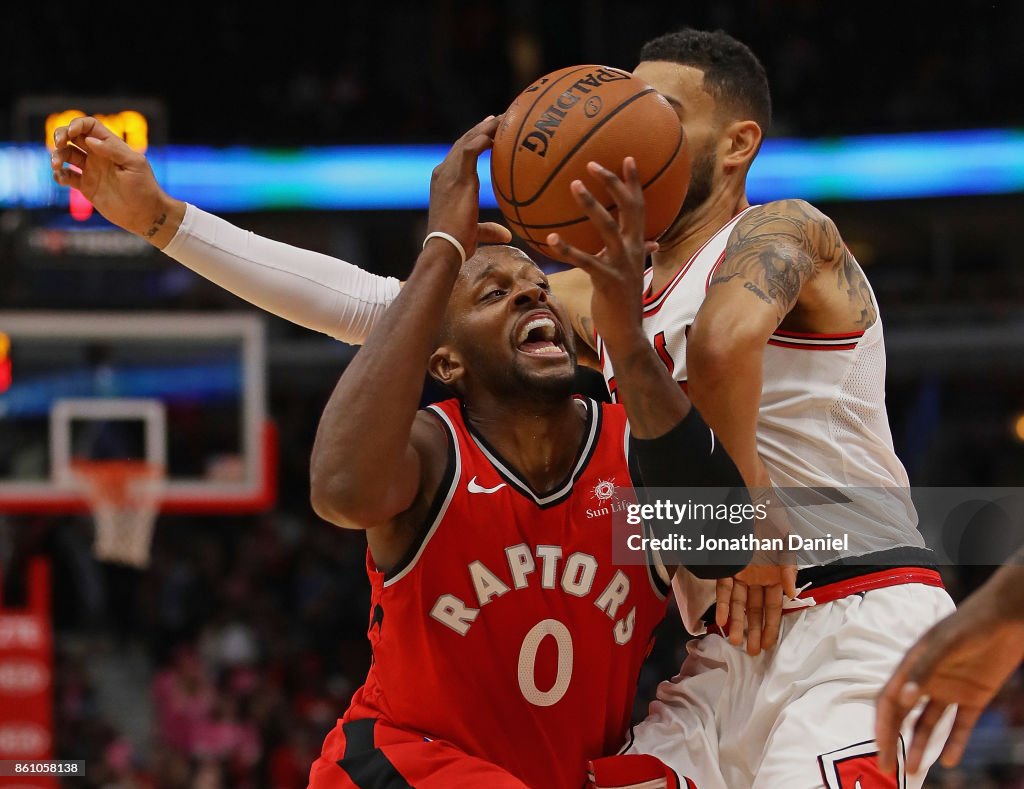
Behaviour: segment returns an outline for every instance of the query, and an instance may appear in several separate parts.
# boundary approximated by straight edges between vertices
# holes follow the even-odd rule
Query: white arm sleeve
[[[369,273],[348,262],[260,237],[187,204],[185,215],[176,234],[163,250],[169,256],[209,280],[252,304],[292,322],[349,343],[359,344],[364,341],[377,320],[399,293],[399,280]]]

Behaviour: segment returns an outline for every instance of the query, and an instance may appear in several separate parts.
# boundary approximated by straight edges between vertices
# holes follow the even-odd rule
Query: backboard
[[[9,383],[0,393],[0,513],[38,512],[45,513],[82,512],[88,508],[68,471],[75,460],[142,460],[165,467],[167,476],[161,511],[175,513],[240,513],[268,509],[276,497],[276,441],[266,414],[265,344],[262,320],[250,314],[46,312],[0,312],[0,336],[6,336]]]

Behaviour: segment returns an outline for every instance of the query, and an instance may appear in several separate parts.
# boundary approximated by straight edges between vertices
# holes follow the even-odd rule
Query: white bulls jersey
[[[894,452],[884,399],[885,357],[881,318],[865,331],[839,335],[800,334],[778,330],[770,337],[764,356],[763,384],[757,429],[758,450],[774,485],[780,488],[816,488],[789,510],[793,532],[804,537],[849,536],[848,547],[841,555],[852,556],[908,545],[922,547],[906,471]],[[653,270],[646,272],[643,326],[664,364],[685,388],[687,379],[686,353],[687,333],[704,299],[713,274],[724,259],[729,235],[748,208],[730,221],[700,248],[659,293],[649,293]],[[713,587],[690,578],[695,588],[681,594],[689,598],[681,609],[691,632],[713,598]],[[613,399],[617,399],[614,369],[598,337],[601,368]],[[800,565],[820,564],[839,558],[839,553],[799,553]]]

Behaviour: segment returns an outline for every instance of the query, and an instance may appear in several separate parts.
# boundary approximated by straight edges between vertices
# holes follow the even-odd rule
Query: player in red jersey
[[[613,182],[621,228],[577,181],[575,195],[609,244],[600,257],[575,254],[593,280],[593,315],[620,370],[620,394],[625,408],[574,397],[575,349],[566,311],[551,295],[544,273],[521,251],[504,245],[475,249],[482,240],[508,240],[506,229],[478,224],[477,156],[490,145],[498,120],[489,118],[462,137],[433,176],[428,240],[404,289],[343,375],[322,416],[312,457],[312,498],[319,515],[341,526],[366,529],[372,596],[369,636],[375,657],[369,675],[312,768],[310,786],[402,786],[579,787],[584,783],[586,762],[618,749],[628,727],[639,671],[666,607],[667,582],[648,565],[614,565],[611,512],[626,503],[638,473],[652,484],[742,484],[742,480],[643,335],[638,307],[644,254],[642,190],[631,158],[624,163],[625,182]],[[417,410],[426,370],[458,395],[427,410]],[[727,575],[738,568],[704,567],[710,575]]]

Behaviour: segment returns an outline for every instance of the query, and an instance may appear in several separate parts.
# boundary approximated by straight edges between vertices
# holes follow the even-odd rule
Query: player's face
[[[524,252],[511,247],[495,246],[481,249],[463,268],[449,304],[446,326],[446,345],[451,358],[461,367],[463,393],[475,384],[497,393],[538,397],[565,396],[571,393],[576,365],[575,350],[568,317],[561,305],[550,294],[546,276]]]
[[[665,97],[677,112],[690,150],[692,163],[691,177],[687,195],[673,228],[708,200],[711,194],[717,169],[717,147],[722,127],[716,118],[716,104],[714,98],[703,89],[704,71],[693,67],[665,61],[644,61],[637,66],[633,74],[649,84]]]

